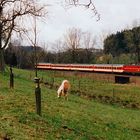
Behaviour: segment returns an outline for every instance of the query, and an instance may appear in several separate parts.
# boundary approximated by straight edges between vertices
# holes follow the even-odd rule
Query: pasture
[[[0,75],[0,139],[21,140],[67,140],[65,139],[74,140],[132,140],[140,140],[140,111],[139,107],[140,97],[140,87],[133,85],[121,85],[96,81],[92,79],[85,77],[67,76],[59,74],[59,72],[47,71],[49,72],[38,72],[39,76],[42,82],[41,84],[42,106],[42,117],[38,116],[35,111],[35,97],[34,92],[35,88],[35,84],[33,81],[34,75],[34,71],[28,71],[24,70],[14,69],[15,84],[14,89],[9,89],[9,72],[8,70],[4,73]],[[62,98],[58,99],[57,96],[56,89],[63,79],[67,79],[72,83],[72,88],[69,96],[69,100],[67,101]]]

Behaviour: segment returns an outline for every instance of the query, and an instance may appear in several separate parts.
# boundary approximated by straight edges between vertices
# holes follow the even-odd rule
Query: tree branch
[[[41,17],[46,17],[44,16],[48,13],[44,11],[45,7],[44,5],[42,6],[37,3],[36,4],[34,0],[1,0],[0,5],[1,11],[3,11],[1,15],[0,14],[0,19],[2,27],[1,33],[2,33],[1,37],[5,42],[4,46],[1,48],[5,48],[7,45],[11,36],[13,30],[14,31],[19,33],[26,32],[25,27],[22,28],[22,26],[19,21],[25,19],[23,18],[27,16],[32,17],[32,16]]]
[[[94,0],[87,0],[89,1],[85,0],[86,1],[88,2],[84,3],[80,2],[80,0],[66,0],[64,1],[71,5],[77,6],[81,6],[91,10],[93,13],[93,15],[97,17],[96,21],[99,21],[100,19],[100,15],[97,10],[93,1]]]

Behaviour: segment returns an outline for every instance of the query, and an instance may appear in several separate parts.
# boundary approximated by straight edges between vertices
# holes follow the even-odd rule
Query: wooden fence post
[[[14,86],[14,75],[12,71],[12,67],[10,65],[10,88],[13,88]]]
[[[54,76],[51,81],[51,88],[50,86],[51,90],[54,86]]]
[[[78,88],[79,86],[79,92],[81,89],[81,81],[79,79]]]
[[[41,116],[41,93],[40,82],[39,84],[40,79],[36,77],[34,78],[36,85],[35,92],[36,106],[36,110],[37,114]]]
[[[113,98],[115,98],[115,89],[113,87]]]

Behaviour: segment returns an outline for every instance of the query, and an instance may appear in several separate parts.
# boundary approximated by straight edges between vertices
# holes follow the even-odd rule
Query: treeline
[[[19,42],[18,46],[17,43],[10,43],[8,48],[5,51],[5,60],[6,64],[7,64],[21,68],[34,68],[35,61],[39,62],[56,63],[74,63],[93,64],[98,63],[113,64],[111,63],[120,64],[136,64],[140,63],[140,27],[136,27],[130,30],[126,30],[112,34],[108,36],[104,39],[104,42],[103,49],[97,49],[95,48],[97,40],[94,38],[92,36],[89,32],[84,33],[79,29],[73,28],[68,30],[66,34],[64,35],[64,39],[58,40],[52,44],[48,44],[52,51],[48,51],[45,47],[45,50],[43,46],[39,47],[37,47],[37,49],[36,58],[35,55],[34,47],[30,46],[21,46]]]
[[[51,48],[51,51],[47,51],[49,50],[45,47],[42,46],[37,48],[36,58],[35,55],[34,47],[30,46],[21,46],[21,42],[17,43],[17,41],[13,41],[13,43],[10,43],[8,48],[5,51],[5,60],[7,64],[21,68],[33,68],[36,60],[38,61],[36,62],[58,63],[85,63],[89,64],[92,63],[96,63],[96,61],[98,58],[98,57],[102,55],[102,49],[95,49],[96,41],[95,37],[92,36],[91,33],[87,32],[84,32],[80,29],[74,28],[70,28],[72,29],[67,30],[66,34],[64,34],[64,38],[56,41],[56,42],[49,44],[49,48]]]
[[[74,51],[70,49],[60,52],[55,52],[47,51],[44,49],[40,47],[38,47],[36,55],[37,61],[38,62],[56,63],[93,63],[97,62],[96,61],[96,58],[101,55],[102,51],[103,50],[93,49],[78,49],[74,50]],[[15,66],[19,68],[30,68],[30,69],[34,68],[35,61],[35,52],[33,47],[31,46],[15,46],[11,45],[6,49],[5,54],[5,60],[6,64],[13,66]]]
[[[46,54],[44,50],[45,49],[40,48],[42,47],[37,47],[37,56],[35,59],[35,54],[34,47],[30,46],[14,46],[14,45],[10,43],[8,48],[5,50],[4,55],[5,63],[11,66],[12,66],[20,68],[27,68],[31,69],[34,68],[35,62],[37,58],[37,61],[43,61]]]
[[[140,63],[140,27],[136,27],[130,30],[126,30],[119,32],[115,33],[117,34],[112,34],[105,39],[104,42],[104,53],[106,56],[107,57],[114,58],[114,62],[115,61],[119,63],[123,63],[119,61],[120,58],[123,62],[124,63],[133,63],[137,64]],[[111,59],[108,59],[108,63],[110,63],[109,60]]]

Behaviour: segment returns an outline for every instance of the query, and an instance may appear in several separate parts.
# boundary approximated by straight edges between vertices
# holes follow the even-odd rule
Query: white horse
[[[66,97],[64,98],[68,100],[68,92],[70,88],[70,82],[67,80],[63,80],[60,86],[57,91],[58,98],[60,98],[62,96]]]

